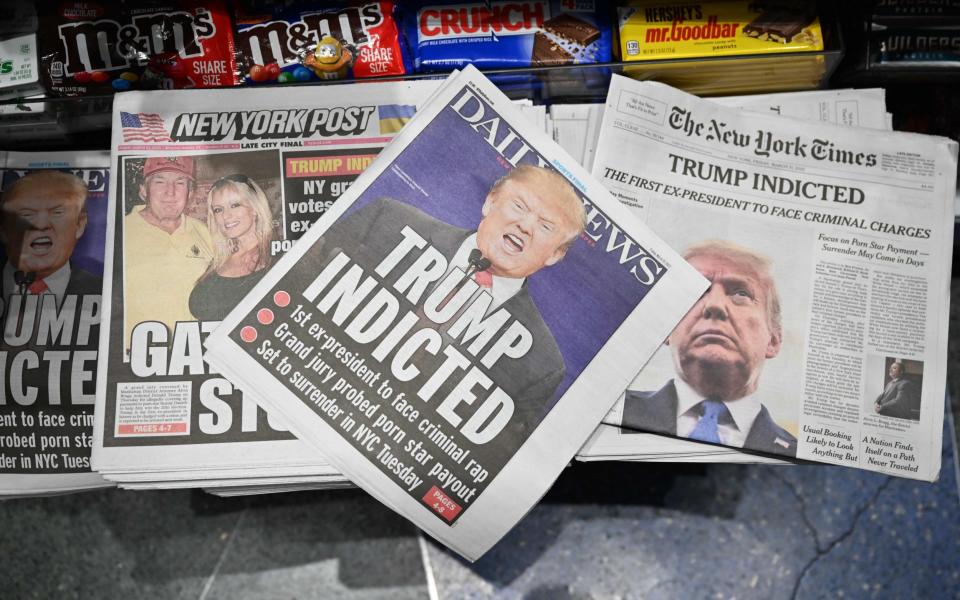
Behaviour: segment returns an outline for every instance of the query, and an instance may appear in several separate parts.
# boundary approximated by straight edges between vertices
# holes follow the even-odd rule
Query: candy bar
[[[792,0],[721,0],[692,6],[655,6],[638,2],[619,9],[621,56],[624,61],[645,61],[684,58],[780,53],[823,50],[824,46],[820,22],[809,3]]]
[[[534,43],[532,52],[531,63],[535,66],[551,66],[569,64],[573,63],[574,57],[555,42],[549,38],[542,32],[537,32],[534,36]]]
[[[430,2],[412,3],[404,12],[404,26],[414,57],[415,69],[421,72],[446,71],[472,64],[481,69],[573,64],[591,64],[612,61],[612,26],[606,11],[596,3],[573,3],[566,1],[531,0],[527,1],[486,3]]]
[[[763,13],[751,22],[743,27],[743,32],[752,37],[759,37],[766,36],[773,41],[789,42],[814,20],[800,13],[781,11],[769,13]]]
[[[548,20],[543,24],[546,31],[554,34],[559,37],[570,41],[582,46],[587,46],[600,38],[600,30],[591,24],[577,17],[567,13],[564,13]]]

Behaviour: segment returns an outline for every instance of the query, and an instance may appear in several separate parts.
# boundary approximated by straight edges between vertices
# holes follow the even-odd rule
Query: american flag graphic
[[[145,142],[172,142],[165,128],[163,119],[157,114],[120,112],[120,117],[124,142],[138,141]]]

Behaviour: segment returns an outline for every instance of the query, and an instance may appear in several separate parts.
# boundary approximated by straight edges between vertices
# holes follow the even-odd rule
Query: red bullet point
[[[240,334],[241,339],[245,342],[250,343],[256,340],[257,336],[257,332],[255,328],[251,326],[246,326],[241,329]]]
[[[259,310],[257,314],[257,318],[258,322],[264,325],[268,325],[272,323],[274,319],[274,315],[273,311],[267,308],[264,308]]]

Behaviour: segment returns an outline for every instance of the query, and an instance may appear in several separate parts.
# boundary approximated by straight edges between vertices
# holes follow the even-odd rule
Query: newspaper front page
[[[890,126],[885,101],[885,91],[881,89],[842,89],[724,97],[711,97],[710,101],[733,107],[807,120],[833,123],[847,126],[889,130]],[[584,461],[611,460],[706,462],[785,463],[783,459],[732,448],[719,447],[656,434],[637,434],[630,436],[628,445],[623,443],[624,439],[615,434],[615,425],[601,424],[576,458]],[[602,120],[603,104],[594,105],[598,121]],[[599,122],[592,140],[595,146],[599,131]]]
[[[219,91],[195,90],[121,94],[114,102],[112,186],[106,296],[112,300],[105,306],[98,391],[95,468],[134,481],[248,477],[291,474],[329,475],[336,472],[314,451],[202,361],[202,340],[284,252],[340,197],[439,84],[435,81],[298,88],[296,92],[265,89]]]
[[[38,495],[103,487],[110,484],[90,469],[102,286],[109,158],[108,152],[34,153],[0,152],[0,274],[2,338],[0,342],[0,496]]]
[[[271,411],[283,416],[297,435],[315,445],[352,481],[462,555],[475,560],[506,533],[544,493],[651,353],[704,289],[706,282],[613,198],[539,128],[530,124],[499,90],[472,67],[451,78],[344,196],[253,290],[208,339],[206,359]]]
[[[593,441],[609,455],[615,447],[628,449],[633,431],[650,431],[790,458],[808,459],[931,481],[939,473],[945,379],[953,197],[957,155],[956,143],[944,138],[841,127],[730,109],[659,84],[614,77],[609,93],[593,172],[608,188],[713,282],[710,289],[643,370],[605,421],[621,429],[607,429]]]

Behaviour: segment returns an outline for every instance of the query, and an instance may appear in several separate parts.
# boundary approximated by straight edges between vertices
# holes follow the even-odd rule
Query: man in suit
[[[79,178],[66,172],[47,170],[32,172],[14,182],[0,199],[0,234],[7,256],[2,275],[2,286],[4,298],[14,293],[37,294],[53,294],[59,303],[67,294],[101,294],[103,280],[69,263],[75,247],[86,228],[87,222],[86,202],[88,185]]]
[[[474,231],[449,225],[412,206],[390,198],[381,198],[336,221],[324,234],[313,250],[321,256],[314,270],[318,271],[342,251],[369,274],[403,241],[401,230],[407,225],[447,260],[445,275],[437,282],[418,291],[412,301],[409,291],[402,301],[419,316],[420,326],[439,330],[446,344],[463,349],[470,345],[469,333],[458,327],[458,319],[479,299],[489,303],[484,314],[491,315],[503,308],[530,332],[531,347],[521,359],[499,359],[486,374],[513,399],[514,413],[507,426],[497,437],[496,449],[482,450],[501,454],[504,460],[524,441],[545,415],[546,408],[566,372],[564,362],[555,340],[529,294],[527,279],[540,270],[559,262],[584,229],[585,213],[582,202],[564,178],[551,170],[523,165],[496,182],[485,197],[478,226]],[[420,373],[410,384],[418,387],[439,369],[445,357],[421,350],[408,362]],[[381,280],[381,286],[391,288],[420,256],[412,252],[403,257]],[[438,404],[458,382],[463,372],[459,370],[444,381],[432,396]],[[456,269],[472,274],[472,280],[463,277],[458,287],[442,287],[457,279],[446,277]],[[471,409],[461,404],[457,417],[466,421]],[[487,453],[486,458],[494,462],[498,459]]]
[[[623,427],[640,429],[708,442],[788,456],[796,456],[796,439],[774,421],[756,393],[765,362],[778,356],[782,342],[781,313],[779,299],[767,259],[743,247],[724,241],[706,241],[687,250],[683,257],[713,284],[668,337],[677,377],[655,392],[628,391],[624,402]]]
[[[903,364],[900,360],[892,362],[887,373],[890,378],[883,391],[877,398],[874,405],[875,412],[883,416],[919,420],[920,394],[914,382],[905,376]]]
[[[61,411],[70,415],[92,410],[94,389],[93,365],[99,340],[99,298],[102,293],[102,279],[74,265],[70,261],[77,243],[87,228],[87,184],[77,176],[56,170],[32,171],[17,180],[0,196],[0,235],[7,257],[0,278],[4,303],[4,319],[0,349],[31,353],[35,361],[23,361],[19,369],[7,375],[12,390],[31,391],[39,396],[29,410]],[[73,310],[78,318],[67,320],[71,324],[44,340],[38,337],[40,316],[44,310]],[[82,360],[72,353],[68,362],[57,362],[56,371],[49,368],[46,351],[51,350],[56,356],[66,350],[84,352]],[[71,296],[97,296],[94,307],[78,297],[75,304],[65,304],[64,299]],[[59,386],[55,386],[49,378],[59,372]],[[12,295],[23,295],[22,302],[11,302]],[[85,373],[85,377],[73,378],[73,373]],[[82,322],[81,314],[86,314],[89,321]],[[50,399],[55,390],[60,395]]]

